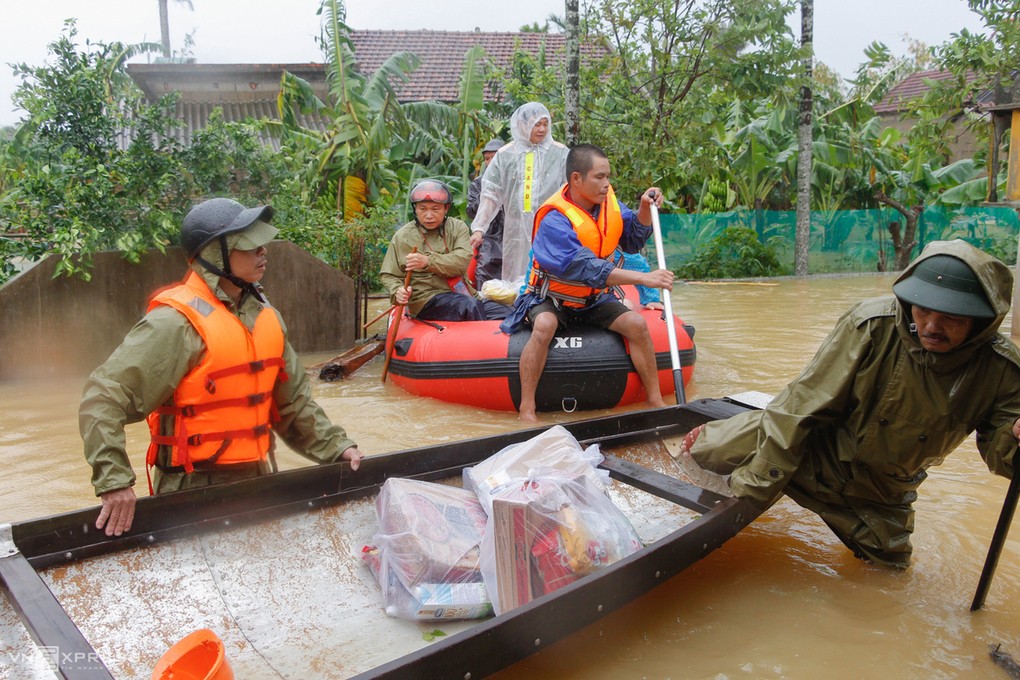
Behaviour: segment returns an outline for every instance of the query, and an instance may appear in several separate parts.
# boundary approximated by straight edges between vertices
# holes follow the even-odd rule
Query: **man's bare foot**
[[[539,423],[536,413],[533,411],[523,411],[523,410],[519,412],[519,421],[526,423]]]
[[[660,397],[656,399],[648,399],[647,403],[650,408],[663,408],[667,406],[664,400]]]

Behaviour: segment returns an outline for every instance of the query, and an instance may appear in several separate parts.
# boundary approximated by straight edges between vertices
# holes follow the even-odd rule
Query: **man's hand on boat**
[[[132,487],[122,488],[101,494],[102,508],[96,522],[96,528],[101,530],[105,528],[106,536],[119,536],[130,529],[133,521],[136,502],[136,496]]]
[[[102,507],[95,526],[100,530],[105,529],[106,536],[119,536],[130,530],[132,526],[137,498],[132,486],[101,494]],[[342,452],[340,459],[348,461],[353,472],[357,470],[364,455],[357,447],[350,447]]]
[[[346,460],[350,462],[351,470],[354,471],[358,470],[361,461],[364,457],[364,454],[356,447],[350,447],[341,454],[341,460]]]

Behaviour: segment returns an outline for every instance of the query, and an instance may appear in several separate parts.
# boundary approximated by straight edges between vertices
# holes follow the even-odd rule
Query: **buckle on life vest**
[[[211,394],[215,394],[216,388],[215,381],[211,378],[207,378],[205,387],[207,391]]]
[[[249,362],[248,366],[251,373],[255,373],[263,371],[265,368],[265,364],[264,360],[257,360],[255,361]]]
[[[254,427],[254,433],[257,437],[261,436],[266,435],[269,431],[270,426],[267,424],[262,424]]]
[[[255,406],[261,404],[265,401],[267,397],[267,393],[258,393],[254,394],[247,395],[248,405],[251,406]]]
[[[187,442],[189,446],[199,446],[202,442],[202,434],[196,434],[188,437]]]
[[[180,408],[180,415],[183,417],[194,417],[196,414],[196,410],[194,405],[188,405]]]

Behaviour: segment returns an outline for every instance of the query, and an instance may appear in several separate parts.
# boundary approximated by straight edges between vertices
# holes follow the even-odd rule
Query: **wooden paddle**
[[[686,404],[685,392],[683,381],[682,369],[679,358],[674,317],[672,310],[670,290],[662,289],[662,295],[668,334],[671,364],[673,372],[675,395],[678,404]],[[653,232],[658,264],[658,269],[666,269],[666,264],[661,232],[658,210],[654,200],[650,205],[652,220]]]
[[[401,319],[403,315],[405,305],[393,305],[399,308],[397,316],[393,323],[392,332],[387,339],[386,354],[381,377],[381,382],[385,383],[394,348]],[[405,290],[410,284],[413,272],[408,269],[403,284]],[[411,253],[417,253],[417,247],[413,247]]]
[[[1017,506],[1020,495],[1020,476],[1018,472],[1016,463],[1020,454],[1018,452],[1014,458],[1013,473],[993,536],[970,610],[977,611],[983,606],[997,563]]]
[[[392,305],[381,312],[375,317],[373,319],[362,325],[362,331],[374,324],[385,316],[386,316],[398,305]]]

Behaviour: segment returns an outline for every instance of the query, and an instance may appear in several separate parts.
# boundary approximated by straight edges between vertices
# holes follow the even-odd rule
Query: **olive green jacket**
[[[133,328],[107,360],[92,373],[85,384],[79,410],[79,424],[86,459],[93,471],[92,480],[97,495],[134,485],[136,477],[127,454],[124,424],[139,422],[159,406],[168,402],[181,379],[199,364],[206,347],[200,335],[182,313],[163,305],[145,315]],[[277,382],[273,395],[281,417],[273,430],[294,450],[319,463],[335,462],[346,449],[355,445],[342,428],[333,424],[312,397],[311,387],[300,357],[286,341],[283,353],[288,380]],[[177,490],[237,479],[228,471],[196,471],[192,474],[155,472],[154,488],[157,493]],[[243,293],[238,307],[218,286],[219,278],[198,265],[192,265],[216,294],[219,300],[251,330],[258,315],[266,305],[247,293]],[[202,256],[218,265],[222,258],[206,250]],[[157,457],[160,464],[167,464],[169,455],[164,446]],[[269,472],[268,465],[262,465],[260,472]],[[280,321],[286,337],[286,326]]]
[[[382,282],[390,294],[390,301],[395,304],[395,292],[404,286],[406,256],[415,248],[429,257],[428,270],[413,272],[410,284],[412,292],[408,307],[412,315],[417,315],[425,304],[438,293],[451,292],[448,280],[466,274],[472,255],[469,228],[463,221],[455,218],[447,218],[446,223],[443,227],[430,231],[425,230],[412,221],[399,228],[392,238],[380,271]],[[469,292],[475,293],[465,280]]]
[[[972,432],[977,432],[977,448],[992,473],[1011,478],[1018,444],[1010,429],[1020,415],[1020,352],[1008,338],[996,332],[1010,306],[1012,278],[1005,265],[960,241],[932,244],[899,278],[907,277],[919,261],[936,254],[954,255],[966,261],[978,276],[997,316],[990,323],[978,321],[970,339],[948,354],[925,351],[911,328],[910,312],[894,297],[868,300],[855,305],[839,321],[806,369],[764,409],[708,425],[690,452],[698,463],[718,473],[731,473],[730,484],[735,495],[770,503],[784,491],[800,504],[818,513],[858,555],[903,567],[909,562],[909,535],[913,527],[912,503],[929,467],[938,464]]]

